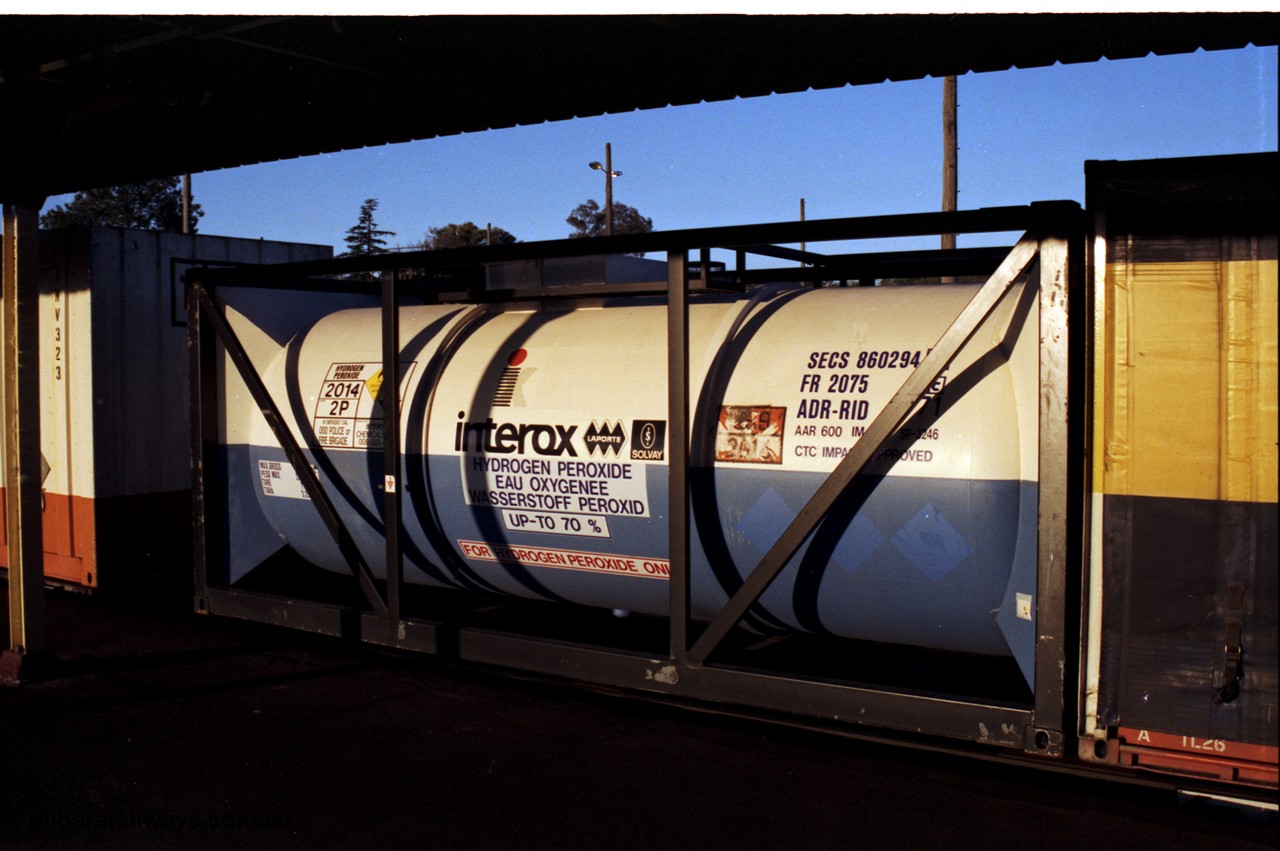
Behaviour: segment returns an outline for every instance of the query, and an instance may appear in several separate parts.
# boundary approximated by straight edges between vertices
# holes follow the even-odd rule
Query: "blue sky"
[[[586,163],[603,159],[605,142],[612,142],[615,201],[633,205],[663,230],[795,219],[803,196],[809,219],[937,210],[941,193],[941,79],[926,79],[586,118],[353,151],[193,175],[193,194],[204,210],[200,233],[335,245],[338,251],[365,198],[378,198],[377,224],[397,233],[393,245],[420,243],[428,227],[466,221],[500,226],[526,241],[561,238],[570,232],[564,217],[588,197],[603,201],[603,176]],[[959,78],[959,206],[964,209],[1055,199],[1083,200],[1083,162],[1088,159],[1132,159],[1275,150],[1277,146],[1277,49],[1249,49],[965,75]]]

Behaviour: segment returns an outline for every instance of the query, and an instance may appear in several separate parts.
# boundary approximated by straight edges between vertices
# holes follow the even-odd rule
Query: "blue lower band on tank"
[[[865,640],[1015,657],[1030,683],[1034,652],[1034,620],[1020,614],[1018,595],[1035,595],[1037,486],[1029,482],[952,480],[899,476],[863,476],[848,489],[767,590],[753,610],[757,625]],[[661,615],[669,611],[667,583],[660,576],[612,573],[601,569],[532,563],[531,559],[569,552],[578,564],[617,564],[615,557],[646,564],[667,560],[667,467],[653,464],[646,469],[647,517],[604,515],[607,538],[508,529],[498,508],[467,504],[459,457],[407,456],[401,472],[407,580]],[[780,472],[723,466],[691,469],[691,590],[694,618],[708,620],[740,585],[826,477],[824,473]],[[382,504],[381,454],[331,450],[315,466],[374,574],[383,575]],[[284,461],[277,449],[231,447],[227,456],[244,458],[245,482],[253,487],[273,526],[305,558],[333,570],[347,570],[316,512],[307,500],[264,495],[253,475],[260,461]],[[523,560],[468,557],[459,542],[489,544],[490,554],[521,553]]]

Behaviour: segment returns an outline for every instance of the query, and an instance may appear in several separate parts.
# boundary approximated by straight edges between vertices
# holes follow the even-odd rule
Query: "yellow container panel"
[[[1276,239],[1272,236],[1229,239],[1198,236],[1192,246],[1125,246],[1108,262],[1098,347],[1096,410],[1099,438],[1094,458],[1094,489],[1109,494],[1264,502],[1277,500]],[[1144,255],[1172,255],[1178,247],[1188,259],[1143,262]]]

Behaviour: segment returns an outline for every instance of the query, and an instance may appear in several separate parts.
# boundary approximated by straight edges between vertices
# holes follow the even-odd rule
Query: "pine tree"
[[[356,225],[348,229],[345,239],[348,249],[341,257],[377,255],[388,252],[386,237],[396,236],[394,232],[379,229],[373,217],[378,204],[377,199],[370,198],[365,200],[361,207],[359,220]]]

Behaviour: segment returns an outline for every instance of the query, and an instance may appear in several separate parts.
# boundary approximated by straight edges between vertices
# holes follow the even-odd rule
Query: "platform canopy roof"
[[[511,16],[450,17],[14,16],[0,17],[0,128],[6,153],[0,162],[0,201],[37,204],[45,196],[107,185],[410,140],[672,105],[975,72],[1275,44],[1279,15],[1262,13],[1187,14]]]

